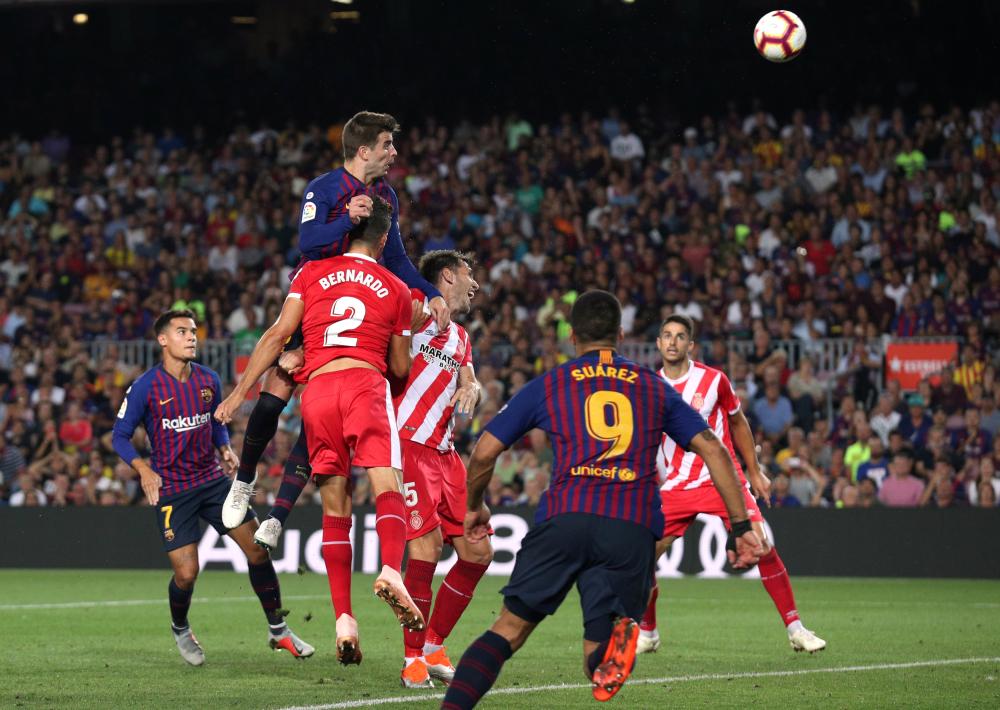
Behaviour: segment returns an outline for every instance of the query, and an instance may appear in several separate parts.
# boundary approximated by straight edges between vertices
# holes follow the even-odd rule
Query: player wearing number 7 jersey
[[[482,499],[499,454],[535,427],[548,432],[554,453],[552,481],[537,508],[535,526],[523,540],[509,583],[502,591],[505,603],[494,625],[463,654],[441,708],[460,710],[473,707],[492,686],[504,664],[546,616],[553,615],[575,583],[579,591],[584,623],[584,666],[597,700],[608,701],[629,676],[635,657],[638,629],[635,621],[646,605],[655,547],[663,527],[655,460],[663,432],[703,457],[734,521],[728,558],[739,568],[756,564],[760,544],[750,526],[740,485],[729,456],[702,418],[653,372],[618,355],[614,350],[622,337],[620,304],[612,294],[594,290],[581,295],[574,304],[570,317],[577,357],[525,385],[487,426],[471,455],[464,534],[472,543],[486,536],[490,514]]]
[[[323,507],[323,551],[336,618],[338,658],[344,664],[361,662],[357,624],[352,613],[350,592],[352,572],[350,470],[351,464],[366,468],[376,497],[376,523],[383,567],[373,589],[388,603],[403,626],[416,630],[423,628],[423,617],[404,587],[400,572],[406,535],[404,499],[400,490],[401,454],[392,399],[385,375],[387,364],[394,377],[406,377],[410,364],[411,299],[406,285],[377,263],[389,230],[390,205],[380,199],[374,199],[371,217],[351,231],[349,251],[341,256],[307,263],[294,278],[277,322],[269,328],[255,348],[243,378],[215,414],[225,422],[278,354],[287,338],[302,325],[305,363],[295,374],[297,382],[308,382],[302,397],[302,410],[311,467],[321,494]]]

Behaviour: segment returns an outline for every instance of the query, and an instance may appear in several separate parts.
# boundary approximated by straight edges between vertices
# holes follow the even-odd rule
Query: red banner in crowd
[[[956,341],[946,341],[944,342],[918,343],[889,343],[886,352],[886,380],[898,380],[903,390],[915,390],[919,382],[926,376],[931,376],[931,382],[936,385],[940,379],[935,375],[946,365],[957,361],[958,345]]]

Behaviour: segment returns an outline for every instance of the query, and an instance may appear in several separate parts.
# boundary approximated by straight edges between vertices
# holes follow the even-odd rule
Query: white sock
[[[647,637],[652,637],[658,633],[656,629],[648,630],[644,629],[640,629],[640,635]]]
[[[789,636],[799,630],[805,628],[800,620],[795,620],[787,625],[787,629]]]
[[[435,644],[425,643],[423,648],[424,656],[429,655],[434,653],[442,648],[444,646]]]
[[[419,659],[423,660],[423,656],[418,656],[420,657],[405,657],[404,660],[405,666],[403,667],[408,667],[414,662]]]

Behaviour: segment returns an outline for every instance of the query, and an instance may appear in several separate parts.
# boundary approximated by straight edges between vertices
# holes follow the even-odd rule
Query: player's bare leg
[[[352,550],[350,539],[350,530],[352,522],[351,512],[350,481],[344,476],[321,475],[315,477],[323,507],[323,540],[322,553],[326,566],[329,585],[336,623],[336,644],[338,661],[345,665],[362,663],[362,652],[360,646],[358,625],[353,613],[351,604]]]
[[[796,608],[793,592],[788,574],[781,559],[768,539],[762,522],[753,522],[752,526],[762,544],[764,551],[758,564],[762,583],[773,601],[786,626],[790,647],[797,652],[804,651],[814,653],[825,649],[826,641],[816,635],[802,624]]]
[[[253,536],[258,526],[256,519],[252,519],[229,531],[228,535],[237,543],[247,558],[250,582],[259,599],[269,625],[268,641],[271,648],[277,651],[284,650],[297,660],[313,656],[315,648],[301,639],[288,627],[284,617],[287,613],[281,606],[280,585],[271,560],[266,550],[254,543]]]
[[[661,644],[661,639],[656,624],[656,604],[658,596],[658,585],[656,581],[654,572],[654,578],[647,609],[641,621],[637,649],[637,654],[649,653],[657,651]],[[657,541],[654,559],[658,560],[670,547],[676,536],[666,536]]]
[[[174,573],[168,588],[172,620],[172,631],[181,657],[189,664],[195,666],[202,666],[205,659],[204,652],[191,630],[187,617],[195,584],[199,571],[197,544],[190,544],[167,552]]]
[[[276,432],[280,414],[294,392],[296,384],[292,378],[277,367],[271,367],[265,375],[261,393],[247,422],[247,429],[240,457],[240,465],[222,509],[222,522],[228,528],[234,528],[243,523],[253,492],[253,487],[256,481],[256,468],[261,456]]]
[[[424,628],[425,619],[404,585],[400,571],[405,543],[406,525],[404,520],[405,508],[401,491],[402,473],[393,467],[372,467],[367,470],[376,502],[376,527],[379,537],[383,567],[373,586],[374,593],[389,605],[401,625],[410,630],[418,631]]]

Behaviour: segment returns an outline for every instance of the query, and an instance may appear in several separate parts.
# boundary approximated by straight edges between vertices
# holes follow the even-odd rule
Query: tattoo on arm
[[[718,438],[711,429],[704,429],[699,435],[700,437],[710,441],[714,440],[718,441]]]

